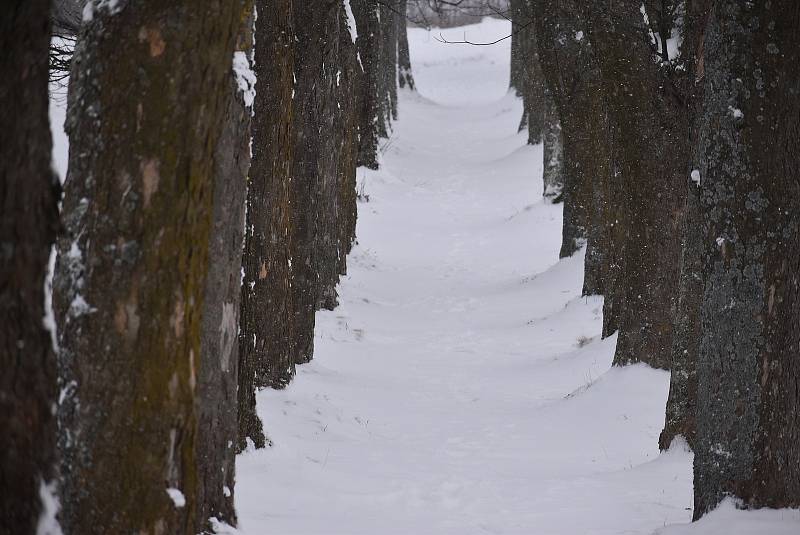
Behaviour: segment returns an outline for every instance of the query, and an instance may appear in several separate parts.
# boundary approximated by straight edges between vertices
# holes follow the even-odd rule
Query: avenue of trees
[[[33,534],[59,501],[58,521],[64,534],[112,533],[197,534],[236,524],[234,505],[235,454],[251,443],[262,448],[268,441],[255,410],[255,390],[264,387],[282,388],[293,378],[296,366],[313,358],[314,311],[337,306],[336,287],[355,239],[357,166],[378,168],[380,139],[388,136],[397,113],[397,85],[414,89],[402,3],[370,0],[280,0],[190,1],[13,0],[3,14],[0,39],[3,44],[0,125],[0,259],[0,348],[5,374],[0,383],[0,496],[0,533]],[[48,74],[54,81],[70,76],[66,130],[70,143],[69,166],[63,192],[51,167],[51,138],[48,117]],[[52,285],[52,321],[46,308],[46,275],[52,247],[57,253]],[[75,42],[74,52],[49,44],[54,34]]]
[[[672,372],[660,449],[667,449],[676,435],[684,436],[694,451],[695,520],[714,508],[726,495],[738,498],[745,507],[800,507],[800,103],[800,5],[793,1],[743,2],[736,0],[665,0],[584,2],[580,0],[511,0],[511,86],[525,102],[521,128],[528,128],[530,143],[544,142],[546,192],[557,192],[564,205],[562,257],[571,255],[586,243],[584,295],[602,294],[605,298],[603,336],[618,335],[614,365],[642,362]]]
[[[0,293],[0,487],[0,533],[34,534],[59,501],[58,521],[64,535],[99,533],[210,534],[223,524],[234,526],[235,454],[250,446],[264,447],[270,442],[256,411],[255,393],[260,388],[284,388],[314,353],[315,311],[337,307],[336,287],[356,238],[356,167],[379,168],[380,149],[398,116],[398,90],[415,88],[408,47],[406,15],[456,11],[464,0],[136,0],[11,0],[0,20]],[[511,87],[524,101],[520,127],[531,144],[543,143],[544,197],[565,206],[561,258],[586,248],[583,294],[604,296],[603,336],[618,335],[614,365],[643,363],[672,372],[661,450],[683,435],[694,451],[695,520],[732,495],[746,507],[800,507],[800,45],[800,5],[794,0],[743,2],[736,0],[515,0],[466,4],[512,20]],[[69,167],[63,190],[51,166],[48,84],[68,68]],[[75,41],[74,53],[50,46],[53,34]],[[46,281],[52,250],[55,254],[50,311]]]

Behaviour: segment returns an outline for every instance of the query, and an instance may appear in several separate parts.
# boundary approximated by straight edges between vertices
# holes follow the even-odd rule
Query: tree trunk
[[[214,152],[224,122],[234,48],[242,4],[235,2],[196,4],[147,0],[118,6],[103,5],[86,14],[73,62],[67,123],[70,140],[70,158],[63,205],[66,233],[60,240],[53,300],[60,327],[60,365],[66,393],[60,407],[64,486],[61,519],[67,533],[197,533],[203,529],[197,522],[201,477],[197,465],[200,422],[198,376],[204,365],[201,338],[210,236],[213,232]]]
[[[675,330],[671,358],[671,378],[665,418],[665,426],[659,437],[659,448],[666,451],[677,435],[683,436],[690,446],[694,447],[696,426],[695,422],[697,389],[696,360],[699,337],[699,310],[703,292],[700,256],[702,241],[700,222],[699,192],[697,186],[693,184],[689,186],[685,211],[686,217],[683,233],[683,247],[679,287],[678,306],[675,318]]]
[[[700,120],[700,159],[696,176],[700,180],[702,225],[702,273],[705,286],[700,309],[700,339],[697,364],[697,435],[695,451],[695,519],[714,508],[725,495],[734,495],[748,507],[800,507],[800,331],[800,181],[800,49],[797,45],[800,9],[795,1],[783,0],[748,5],[732,0],[716,1],[703,44],[704,112]]]
[[[357,48],[363,72],[359,93],[361,94],[361,107],[359,131],[360,140],[359,144],[358,165],[373,169],[378,169],[378,141],[381,131],[385,132],[385,120],[382,111],[379,70],[380,54],[380,32],[377,0],[351,0],[351,6],[357,26]]]
[[[604,111],[599,89],[598,76],[591,49],[584,33],[585,23],[580,16],[580,8],[577,2],[557,2],[553,0],[538,0],[533,11],[538,15],[535,19],[540,63],[559,116],[563,142],[564,176],[563,197],[564,205],[564,221],[561,253],[562,258],[573,254],[589,239],[591,243],[587,256],[587,271],[594,279],[593,263],[604,245],[596,235],[604,226],[595,220],[603,205],[601,192],[608,180],[609,154],[604,128]]]
[[[356,189],[356,173],[358,150],[358,126],[360,115],[360,94],[358,90],[361,86],[363,74],[357,58],[357,52],[355,44],[351,37],[349,30],[342,29],[340,33],[339,68],[342,74],[337,93],[337,102],[336,137],[339,141],[338,157],[337,218],[338,239],[337,244],[337,275],[344,275],[347,270],[346,259],[352,248],[356,235],[357,206]],[[350,23],[343,14],[346,23]],[[405,24],[405,19],[401,18],[402,23]],[[403,25],[403,35],[406,30]]]
[[[686,167],[689,160],[687,110],[678,85],[685,74],[657,64],[650,48],[650,40],[639,6],[626,0],[612,0],[601,5],[583,6],[588,25],[589,35],[598,65],[603,98],[607,102],[614,163],[611,201],[614,205],[614,263],[619,264],[619,273],[615,275],[612,299],[618,314],[619,335],[614,364],[619,365],[642,361],[659,368],[669,368],[673,331],[672,323],[678,287],[681,218],[685,200]]]
[[[407,0],[398,0],[398,11],[401,15],[397,17],[398,57],[398,79],[399,87],[403,88],[407,87],[414,92],[415,86],[412,71],[408,39],[407,21],[406,17],[407,11]]]
[[[294,376],[293,343],[293,321],[291,287],[292,268],[290,244],[291,232],[289,190],[292,173],[292,139],[290,132],[294,103],[294,30],[292,0],[282,0],[276,3],[257,0],[255,51],[255,68],[258,81],[254,103],[252,157],[247,195],[247,218],[244,247],[239,358],[240,366],[238,398],[239,448],[244,448],[249,437],[257,447],[263,447],[266,442],[255,408],[255,387],[283,388]]]
[[[520,25],[525,23],[523,22],[524,14],[524,4],[526,0],[509,0],[509,12],[512,25],[511,38],[511,48],[509,88],[514,90],[518,96],[522,96],[524,69],[524,61],[522,47],[523,39],[519,33]]]
[[[562,130],[556,107],[549,90],[546,90],[545,101],[545,117],[543,131],[543,195],[545,199],[555,203],[563,201],[561,197],[564,184],[563,145]]]
[[[545,91],[545,82],[540,62],[535,31],[534,19],[536,15],[534,0],[523,0],[519,9],[520,17],[517,36],[521,65],[521,87],[524,105],[523,117],[520,124],[520,130],[527,129],[528,133],[528,144],[537,144],[543,142],[545,116],[546,112]]]
[[[671,374],[670,387],[665,416],[665,425],[659,438],[659,447],[663,450],[667,449],[677,435],[683,436],[691,447],[695,446],[697,389],[696,364],[700,330],[699,313],[704,287],[701,270],[701,250],[703,241],[699,185],[692,180],[692,170],[698,166],[701,159],[699,132],[699,120],[702,115],[702,84],[694,81],[699,79],[698,66],[695,57],[700,48],[712,0],[693,0],[687,4],[681,31],[682,43],[681,48],[688,52],[681,57],[681,66],[687,73],[687,100],[691,115],[690,120],[692,125],[689,143],[692,148],[692,164],[686,170],[687,194],[683,227],[678,302],[674,323],[675,329],[671,354]]]
[[[35,534],[43,506],[41,495],[54,477],[56,421],[53,412],[57,397],[56,366],[51,335],[45,325],[45,280],[50,252],[58,227],[59,186],[50,164],[52,146],[48,116],[48,54],[50,35],[49,2],[45,0],[15,0],[5,6],[0,25],[0,67],[3,74],[0,87],[0,154],[0,281],[0,361],[3,371],[0,381],[0,484],[0,533]]]
[[[235,478],[235,446],[238,434],[237,403],[239,347],[238,334],[241,298],[241,272],[247,181],[250,164],[250,123],[253,83],[250,68],[252,49],[253,3],[247,0],[243,7],[240,29],[226,96],[224,122],[214,153],[213,220],[209,245],[209,268],[206,276],[201,329],[201,356],[197,382],[199,424],[197,436],[197,454],[199,476],[202,482],[197,499],[197,525],[210,530],[209,519],[213,517],[232,526],[236,524],[233,493]]]
[[[296,49],[295,58],[295,75],[297,80],[291,130],[295,150],[293,154],[293,174],[290,186],[291,201],[292,293],[295,349],[294,362],[298,364],[310,361],[313,355],[315,312],[322,303],[331,308],[335,305],[334,277],[338,275],[335,249],[338,238],[336,234],[336,188],[338,184],[338,146],[334,135],[338,110],[337,85],[339,59],[340,31],[345,31],[342,2],[336,2],[335,9],[322,3],[294,7]]]
[[[609,276],[612,241],[609,234],[614,222],[607,199],[611,180],[611,158],[606,111],[600,87],[600,79],[593,50],[586,34],[586,21],[581,15],[580,2],[557,2],[553,0],[536,0],[536,21],[540,62],[559,116],[564,148],[565,185],[563,193],[564,207],[564,222],[561,257],[572,255],[585,242],[587,246],[584,274],[583,295],[600,294],[611,287],[606,283]]]
[[[380,65],[386,97],[386,122],[388,126],[397,116],[398,57],[398,16],[395,5],[380,3],[381,44],[382,60]]]

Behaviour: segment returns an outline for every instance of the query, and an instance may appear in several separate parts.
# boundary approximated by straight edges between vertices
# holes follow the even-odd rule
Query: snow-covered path
[[[602,298],[581,298],[582,255],[558,262],[562,208],[541,201],[541,146],[525,146],[525,136],[516,132],[522,104],[507,92],[509,46],[475,47],[439,44],[424,30],[411,30],[410,44],[419,94],[401,93],[399,122],[385,148],[381,172],[358,171],[369,201],[359,204],[358,243],[349,260],[350,272],[339,287],[341,306],[335,311],[318,313],[315,361],[299,368],[296,380],[285,390],[258,393],[259,412],[274,447],[241,455],[237,465],[237,502],[242,528],[249,534],[519,533],[552,534],[649,534],[665,524],[688,521],[691,513],[691,455],[678,445],[662,455],[657,451],[669,374],[639,366],[609,370],[615,339],[600,341]],[[473,39],[502,36],[510,30],[505,22],[487,21],[467,29]]]

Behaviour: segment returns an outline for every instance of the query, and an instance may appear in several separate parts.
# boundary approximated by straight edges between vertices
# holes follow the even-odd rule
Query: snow
[[[49,334],[51,339],[51,347],[57,353],[59,348],[58,342],[57,327],[53,308],[52,295],[52,282],[55,266],[56,256],[56,251],[55,246],[51,246],[49,256],[46,274],[44,284],[44,315],[42,319],[43,325]]]
[[[256,75],[252,69],[250,60],[244,51],[235,51],[233,58],[233,68],[239,91],[242,93],[245,105],[249,108],[252,108],[256,92]]]
[[[221,521],[215,517],[210,517],[209,522],[214,534],[219,535],[245,535],[242,531],[238,530],[227,523],[223,521]]]
[[[677,59],[682,42],[682,36],[680,26],[682,19],[679,14],[677,24],[673,25],[670,31],[670,36],[666,39],[667,59],[671,61]],[[640,6],[640,11],[645,28],[650,38],[651,43],[660,53],[662,47],[660,35],[653,31],[650,25],[649,17],[647,13],[646,7],[643,2]],[[654,60],[659,63],[664,59],[655,54]]]
[[[69,309],[69,315],[75,317],[91,313],[96,311],[96,309],[90,306],[86,301],[84,297],[80,294],[76,294],[71,303]]]
[[[42,504],[42,509],[37,524],[36,535],[63,535],[57,516],[60,507],[58,497],[56,482],[45,483],[44,481],[40,481],[39,493]]]
[[[772,510],[768,509],[744,511],[738,508],[735,501],[729,498],[722,502],[718,508],[706,515],[697,522],[690,525],[672,526],[656,531],[656,535],[796,535],[800,532],[800,510],[793,509]]]
[[[344,5],[347,21],[348,29],[350,33],[352,42],[355,44],[358,36],[357,31],[357,27],[355,18],[350,4],[350,0],[344,0]]]
[[[236,504],[242,532],[251,533],[319,534],[432,533],[652,534],[658,527],[690,521],[692,502],[692,455],[680,441],[662,455],[657,446],[669,384],[668,373],[643,366],[611,368],[616,338],[601,340],[602,297],[581,298],[583,252],[559,262],[562,207],[542,201],[542,146],[526,146],[526,134],[517,132],[522,103],[508,91],[508,41],[489,47],[441,44],[420,28],[408,32],[418,93],[400,92],[400,115],[380,171],[358,170],[370,202],[359,203],[358,244],[349,257],[348,275],[339,286],[340,308],[318,313],[314,361],[299,367],[296,380],[285,389],[258,392],[258,410],[273,447],[247,451],[237,458]],[[486,41],[509,32],[508,22],[490,20],[454,32],[453,36]]]
[[[107,10],[110,15],[117,15],[125,7],[126,3],[119,0],[88,0],[85,4],[82,11],[82,21],[86,23],[93,20],[95,12],[98,12],[103,9]]]
[[[183,508],[186,504],[186,499],[182,491],[174,487],[170,487],[165,490],[173,502],[176,508]]]
[[[82,21],[86,23],[93,20],[94,11],[94,7],[93,0],[88,0],[84,6],[82,12]]]
[[[736,119],[742,119],[744,116],[743,112],[740,109],[729,106],[728,108],[732,116]]]
[[[68,138],[64,130],[64,125],[66,117],[68,78],[58,83],[51,83],[49,87],[50,100],[49,101],[49,120],[53,143],[52,158],[52,167],[57,173],[62,184],[66,178],[68,162]],[[64,46],[64,41],[57,37],[52,39],[57,46]]]

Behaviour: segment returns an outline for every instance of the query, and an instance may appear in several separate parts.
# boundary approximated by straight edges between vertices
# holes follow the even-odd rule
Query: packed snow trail
[[[384,145],[381,171],[358,170],[358,181],[370,201],[359,204],[358,240],[339,290],[341,306],[333,312],[318,312],[314,361],[299,367],[295,381],[284,391],[260,391],[257,407],[273,447],[241,454],[237,463],[236,502],[243,531],[249,534],[467,534],[471,533],[596,534],[649,534],[666,524],[688,522],[691,517],[691,455],[680,443],[660,456],[657,447],[669,381],[668,373],[638,366],[610,370],[615,338],[600,341],[602,298],[581,298],[582,254],[558,262],[562,207],[542,201],[541,146],[525,146],[526,135],[516,133],[522,107],[519,99],[508,93],[508,40],[492,48],[440,44],[426,31],[414,29],[408,33],[418,93],[400,92],[400,119]],[[509,23],[488,20],[465,29],[472,40],[490,40],[508,34]],[[447,32],[461,38],[461,29]]]

